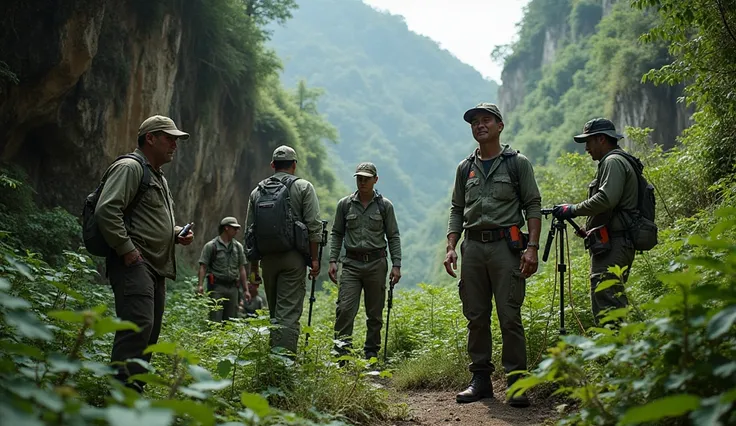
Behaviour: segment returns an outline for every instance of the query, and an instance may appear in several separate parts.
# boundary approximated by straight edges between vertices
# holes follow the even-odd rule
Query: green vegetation
[[[444,234],[446,230],[436,226],[438,212],[446,218],[449,207],[449,193],[457,164],[472,151],[473,139],[461,113],[481,101],[496,101],[497,84],[486,80],[470,66],[463,64],[428,38],[410,32],[401,17],[379,12],[358,0],[303,0],[285,27],[275,27],[270,44],[285,62],[282,81],[292,88],[303,78],[310,86],[325,88],[325,93],[320,102],[320,109],[339,132],[339,144],[328,149],[330,157],[327,164],[335,170],[341,182],[346,186],[345,195],[355,190],[354,168],[360,161],[372,161],[377,165],[380,179],[376,189],[395,203],[403,243],[402,284],[411,285],[430,279],[439,259],[427,252]]]

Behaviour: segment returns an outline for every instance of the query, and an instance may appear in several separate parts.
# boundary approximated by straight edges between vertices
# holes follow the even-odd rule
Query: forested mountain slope
[[[462,112],[481,101],[495,101],[497,85],[438,46],[434,41],[409,31],[402,18],[378,11],[358,0],[303,0],[285,26],[274,26],[270,44],[284,61],[282,80],[287,87],[294,87],[300,79],[306,79],[307,85],[326,89],[318,108],[339,131],[339,142],[334,146],[332,161],[340,178],[352,192],[355,187],[352,172],[359,161],[371,161],[377,164],[379,175],[377,189],[395,203],[404,242],[405,272],[412,283],[425,279],[430,260],[423,250],[444,236],[444,226],[428,226],[424,223],[441,209],[446,221],[449,204],[449,193],[457,163],[471,151],[473,142],[468,126],[462,119]]]

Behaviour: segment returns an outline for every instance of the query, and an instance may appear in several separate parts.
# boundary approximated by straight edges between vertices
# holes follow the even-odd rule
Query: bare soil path
[[[505,386],[501,382],[494,384],[495,394],[493,399],[485,399],[474,403],[458,404],[455,400],[455,392],[433,391],[412,391],[406,394],[406,402],[409,406],[410,416],[409,420],[390,422],[389,425],[402,426],[414,426],[455,425],[480,426],[535,425],[551,424],[551,420],[555,418],[556,413],[549,401],[538,401],[533,397],[531,407],[521,409],[511,407],[506,404]]]

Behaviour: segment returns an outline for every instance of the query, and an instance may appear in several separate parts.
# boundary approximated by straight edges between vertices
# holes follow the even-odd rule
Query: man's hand
[[[243,299],[248,302],[250,302],[252,298],[252,297],[246,285],[246,286],[244,289],[243,295]],[[241,303],[242,305],[242,300]]]
[[[521,258],[520,268],[522,276],[525,278],[528,278],[536,272],[538,267],[538,253],[536,247],[529,247],[523,254]]]
[[[177,235],[177,240],[178,244],[185,246],[191,244],[194,235],[191,229],[190,229],[186,235],[182,237],[181,237]]]
[[[337,267],[336,262],[330,262],[329,266],[328,273],[330,279],[333,283],[338,284],[337,275]]]
[[[318,260],[312,260],[311,263],[311,267],[309,275],[310,279],[314,279],[319,275],[320,271],[320,264]]]
[[[123,255],[124,266],[125,265],[126,267],[132,265],[136,263],[143,262],[143,258],[142,257],[137,249],[135,249]]]
[[[201,284],[199,284],[197,288],[197,292],[200,294],[203,294],[204,288],[203,290],[203,285]]]
[[[453,271],[457,269],[457,255],[455,249],[451,248],[447,252],[446,257],[444,261],[444,264],[446,271],[451,277],[456,278],[457,276],[455,272]]]
[[[562,205],[557,205],[553,207],[552,214],[554,217],[561,220],[570,219],[576,216],[574,212],[574,204],[560,204]]]
[[[390,273],[389,278],[390,282],[397,285],[401,277],[401,274],[400,267],[396,266],[393,266]]]

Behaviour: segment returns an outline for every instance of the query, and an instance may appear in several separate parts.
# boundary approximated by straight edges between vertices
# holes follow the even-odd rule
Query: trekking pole
[[[386,323],[385,337],[384,348],[384,355],[383,360],[386,364],[387,356],[387,349],[389,333],[389,326],[391,307],[392,309],[394,287],[395,283],[392,278],[390,281],[390,285],[388,297],[388,305]]]
[[[309,302],[308,327],[311,327],[312,314],[313,310],[313,305],[316,300],[315,296],[316,276],[312,278],[311,288],[311,292]],[[326,245],[326,241],[328,236],[327,229],[327,220],[321,220],[322,226],[322,239],[320,243],[318,259],[319,264],[321,268],[321,260],[324,246]],[[305,338],[305,348],[308,344],[309,336],[309,332],[307,332]]]

